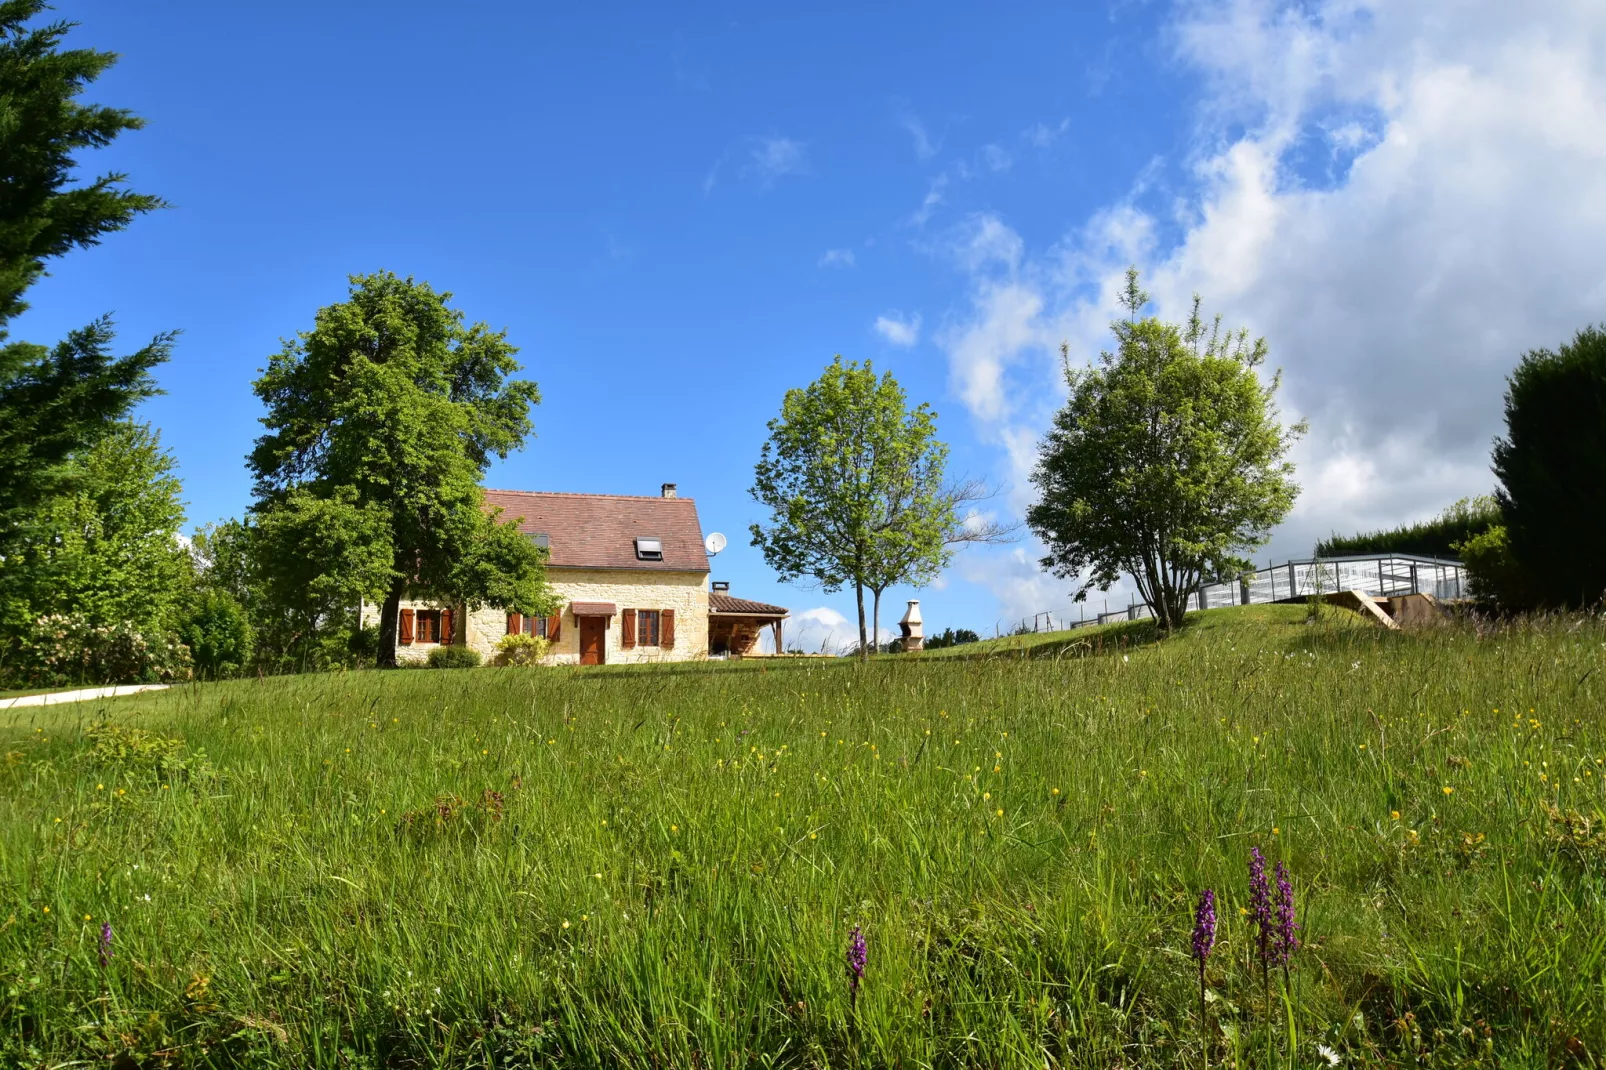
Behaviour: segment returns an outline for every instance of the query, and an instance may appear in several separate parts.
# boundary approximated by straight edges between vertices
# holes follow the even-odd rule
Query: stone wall
[[[573,601],[614,603],[617,609],[674,609],[675,633],[673,649],[639,646],[627,651],[620,646],[619,616],[608,618],[605,633],[605,662],[611,664],[695,660],[708,657],[708,613],[707,573],[640,570],[567,569],[548,567],[547,581],[560,602],[562,619],[559,639],[545,661],[549,664],[577,664],[579,660],[579,624],[568,607]],[[484,608],[465,614],[459,609],[454,615],[455,643],[465,643],[489,661],[496,655],[496,645],[507,632],[507,614],[501,609]],[[397,647],[398,662],[423,662],[437,644],[416,643]],[[379,606],[364,605],[363,624],[378,624]],[[402,608],[443,609],[438,602],[402,601]]]

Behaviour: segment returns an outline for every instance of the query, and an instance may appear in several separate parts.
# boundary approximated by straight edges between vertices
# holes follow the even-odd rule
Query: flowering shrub
[[[192,673],[189,649],[173,635],[152,638],[128,621],[114,625],[94,625],[68,615],[50,614],[35,621],[32,645],[36,663],[47,681],[53,683],[149,683],[188,679]]]
[[[496,663],[500,665],[527,666],[539,664],[550,648],[550,642],[544,638],[518,633],[505,636],[498,641]]]

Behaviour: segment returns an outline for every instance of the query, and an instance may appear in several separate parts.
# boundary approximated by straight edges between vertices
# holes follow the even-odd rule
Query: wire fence
[[[1423,593],[1445,602],[1466,596],[1466,572],[1460,561],[1397,553],[1383,555],[1362,555],[1294,560],[1260,569],[1239,578],[1205,584],[1188,596],[1189,611],[1241,605],[1287,603],[1341,591],[1357,590],[1376,599]],[[1134,601],[1127,607],[1073,620],[1047,612],[1036,614],[1030,622],[1022,620],[1019,632],[1062,631],[1120,621],[1145,619],[1153,615],[1148,605]]]

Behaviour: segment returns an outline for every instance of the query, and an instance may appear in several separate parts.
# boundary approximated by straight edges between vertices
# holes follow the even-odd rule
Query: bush
[[[1578,607],[1596,604],[1606,593],[1606,554],[1601,553],[1602,530],[1606,530],[1606,328],[1587,328],[1557,351],[1540,350],[1527,353],[1511,376],[1505,399],[1506,437],[1496,442],[1492,466],[1502,485],[1498,495],[1512,555],[1529,577],[1537,604],[1546,607]]]
[[[191,674],[190,651],[175,635],[147,636],[132,624],[92,625],[76,617],[53,613],[35,621],[32,645],[36,663],[42,668],[43,682],[54,684],[108,684],[149,683],[188,679]]]
[[[439,646],[429,652],[428,662],[429,668],[446,669],[477,668],[481,663],[481,654],[467,647],[455,645],[451,646]]]
[[[238,675],[250,661],[254,640],[254,631],[242,606],[233,596],[223,591],[206,591],[199,596],[179,629],[180,639],[188,646],[197,673],[205,678],[220,679]]]
[[[92,766],[125,773],[173,778],[211,779],[217,775],[203,748],[187,754],[185,741],[178,737],[166,737],[146,729],[125,727],[109,722],[96,722],[85,731],[85,738],[92,745],[83,757]]]
[[[1495,525],[1485,532],[1455,546],[1467,570],[1469,594],[1483,606],[1510,612],[1532,609],[1536,602],[1530,578],[1512,554],[1506,528],[1502,525]]]
[[[356,665],[371,666],[376,663],[379,647],[379,626],[375,624],[370,626],[352,628],[348,638],[347,648]]]
[[[539,664],[550,649],[550,642],[545,638],[518,633],[505,636],[498,641],[496,663],[501,665],[518,666],[529,666]]]

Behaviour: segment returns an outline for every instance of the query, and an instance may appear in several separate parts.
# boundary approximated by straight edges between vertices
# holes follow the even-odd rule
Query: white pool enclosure
[[[1357,591],[1376,599],[1423,593],[1445,602],[1467,596],[1465,567],[1460,561],[1400,553],[1376,555],[1360,555],[1294,560],[1262,568],[1234,579],[1204,584],[1188,597],[1189,611],[1241,605],[1287,603],[1344,591]],[[1052,631],[1153,616],[1147,605],[1135,602],[1127,607],[1071,621],[1041,613],[1038,618]]]

